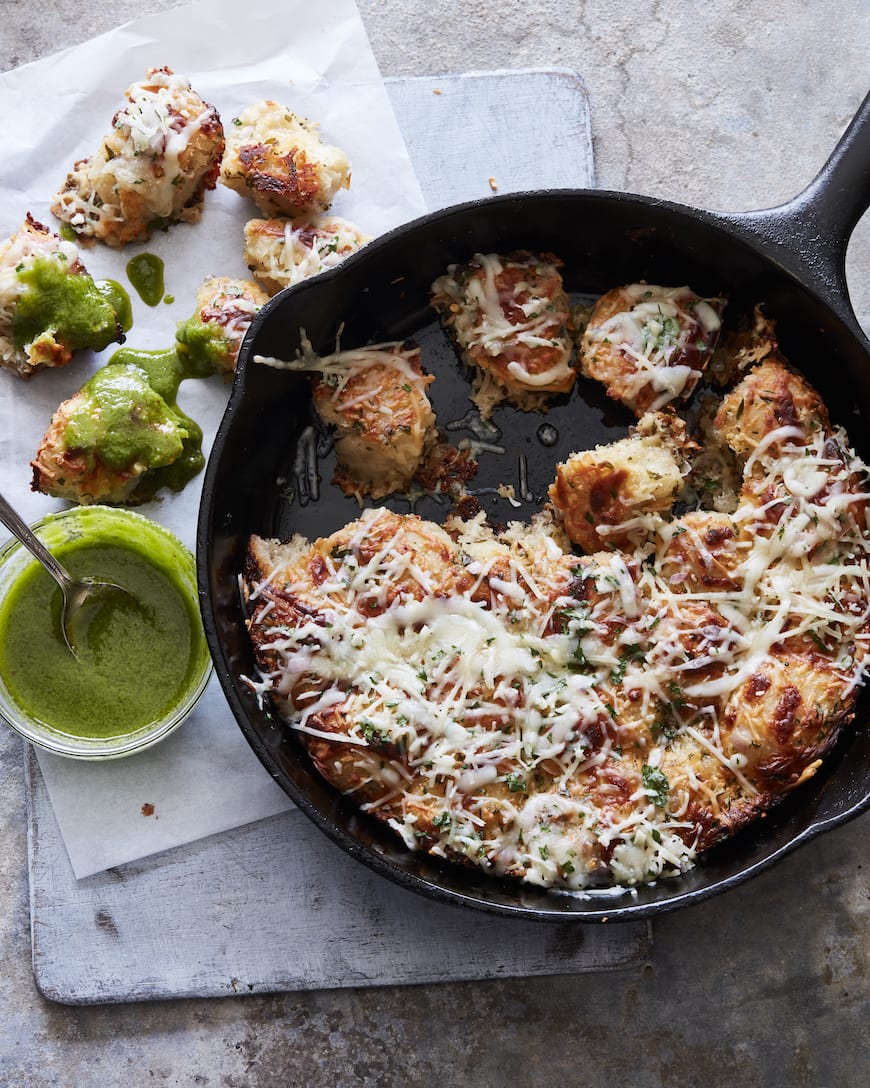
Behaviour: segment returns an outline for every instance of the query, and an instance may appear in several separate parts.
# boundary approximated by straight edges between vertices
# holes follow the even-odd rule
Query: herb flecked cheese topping
[[[453,265],[432,284],[433,303],[449,326],[467,361],[487,372],[494,372],[503,385],[516,391],[536,393],[569,390],[575,379],[572,365],[573,345],[567,329],[569,314],[556,259],[550,256],[521,252],[510,256],[478,253],[466,265]]]
[[[746,462],[741,504],[731,516],[704,510],[659,522],[657,534],[634,550],[579,557],[563,551],[546,527],[515,526],[496,537],[478,521],[453,525],[452,535],[415,517],[377,509],[313,547],[298,538],[282,560],[270,555],[247,585],[251,625],[262,673],[250,686],[270,694],[305,740],[325,776],[364,803],[414,847],[547,886],[631,885],[686,871],[698,855],[814,771],[845,719],[867,667],[870,579],[866,471],[838,431],[809,438],[801,428],[784,426],[769,433]]]
[[[584,372],[608,385],[608,392],[638,412],[659,410],[674,400],[687,398],[700,380],[721,328],[720,312],[725,300],[700,298],[687,286],[673,288],[641,283],[634,283],[611,291],[598,300],[584,334],[581,355]]]
[[[114,246],[147,239],[156,227],[177,220],[196,221],[201,213],[204,189],[214,187],[218,164],[224,145],[223,130],[218,113],[193,90],[188,80],[166,68],[149,69],[145,80],[132,84],[125,93],[126,101],[113,117],[111,129],[103,138],[95,154],[76,162],[52,206],[52,212],[70,225],[76,235],[96,237]]]

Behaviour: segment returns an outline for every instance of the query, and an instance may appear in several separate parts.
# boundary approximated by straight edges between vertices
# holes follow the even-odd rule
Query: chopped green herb
[[[372,722],[367,719],[362,719],[360,724],[364,738],[369,742],[374,744],[383,743],[389,740],[387,736],[381,733]]]
[[[505,777],[505,781],[511,793],[526,792],[526,782],[521,776],[516,773],[510,773]]]
[[[675,681],[671,680],[666,684],[670,700],[671,705],[677,708],[683,708],[687,705],[683,691]]]
[[[807,633],[812,641],[820,651],[827,654],[829,652],[828,648],[822,638],[813,630],[809,630]]]
[[[664,807],[667,803],[669,792],[669,783],[667,777],[659,768],[644,764],[642,768],[642,777],[644,786],[653,802],[660,807]]]

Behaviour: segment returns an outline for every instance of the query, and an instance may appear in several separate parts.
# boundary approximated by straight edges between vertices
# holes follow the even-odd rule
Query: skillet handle
[[[845,271],[846,250],[852,231],[870,204],[870,94],[869,92],[825,164],[811,183],[788,203],[770,209],[728,217],[733,224],[770,245],[785,264],[800,274],[811,274],[818,282],[818,289],[831,307],[854,322],[848,295]]]

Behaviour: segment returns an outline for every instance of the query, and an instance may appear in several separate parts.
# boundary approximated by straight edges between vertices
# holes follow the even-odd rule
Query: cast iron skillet
[[[621,896],[579,898],[496,879],[411,852],[381,824],[360,812],[317,776],[296,737],[261,706],[239,677],[256,673],[237,585],[248,536],[324,535],[358,516],[359,508],[329,483],[333,468],[327,436],[314,432],[305,378],[253,363],[255,354],[294,358],[303,328],[318,352],[332,351],[339,330],[343,347],[412,336],[422,343],[424,365],[437,375],[431,390],[440,424],[453,423],[452,439],[467,438],[468,384],[428,306],[429,286],[448,264],[476,253],[527,248],[554,252],[563,259],[566,287],[583,297],[635,280],[674,285],[688,283],[701,294],[727,294],[731,316],[760,302],[776,320],[784,353],[820,389],[835,421],[842,422],[866,459],[870,406],[870,349],[848,302],[843,264],[849,235],[870,201],[870,94],[815,182],[787,205],[747,215],[725,216],[639,196],[600,191],[553,191],[499,196],[429,214],[371,243],[336,269],[275,296],[255,319],[241,352],[235,384],[208,463],[198,528],[199,589],[206,633],[225,695],[246,738],[271,774],[307,816],[344,850],[399,885],[437,900],[509,915],[560,921],[620,920],[647,916],[695,902],[739,883],[820,832],[846,821],[870,806],[870,730],[848,730],[820,775],[782,802],[772,814],[703,858],[692,872]],[[545,417],[558,433],[539,432],[544,416],[504,410],[495,416],[506,454],[482,453],[476,488],[493,520],[529,517],[553,476],[553,465],[571,451],[623,436],[632,419],[585,381]],[[518,511],[488,491],[504,480],[513,482],[524,501]],[[446,509],[425,498],[416,507],[421,516],[442,519]],[[408,511],[408,502],[394,501],[394,509]]]

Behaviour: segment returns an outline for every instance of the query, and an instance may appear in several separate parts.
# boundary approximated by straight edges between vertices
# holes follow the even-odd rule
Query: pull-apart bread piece
[[[800,375],[788,367],[780,355],[770,355],[764,362],[750,370],[744,379],[724,397],[714,420],[715,431],[721,441],[731,449],[742,464],[753,461],[753,475],[760,470],[759,456],[764,451],[776,452],[785,444],[793,444],[809,435],[827,434],[831,429],[827,410],[817,391]]]
[[[95,238],[115,247],[148,239],[155,229],[177,221],[196,222],[201,216],[206,189],[214,189],[224,147],[224,132],[218,112],[193,90],[188,80],[165,67],[148,70],[145,81],[132,84],[126,92],[127,104],[114,115],[111,129],[95,154],[76,163],[52,206],[52,213],[65,222],[82,238]]]
[[[272,295],[283,289],[335,266],[371,239],[348,220],[333,216],[294,220],[286,218],[254,219],[245,225],[245,260],[254,277]]]
[[[334,481],[347,495],[377,497],[408,489],[437,439],[435,419],[426,389],[433,379],[422,371],[419,347],[412,343],[391,342],[319,356],[308,350],[294,363],[256,356],[256,362],[310,373],[313,405],[322,422],[335,429],[335,445],[338,467]]]
[[[111,362],[96,372],[75,395],[61,404],[53,416],[31,466],[33,471],[32,490],[79,503],[137,504],[149,500],[162,485],[177,490],[203,466],[200,428],[153,388],[143,370],[132,364]]]
[[[742,598],[756,620],[755,646],[770,647],[765,657],[757,651],[737,685],[725,695],[723,720],[729,756],[773,792],[793,786],[813,775],[844,724],[852,719],[857,688],[862,685],[868,661],[868,551],[868,472],[851,450],[844,431],[832,427],[820,395],[779,357],[771,356],[752,370],[724,399],[715,424],[743,467],[743,485],[738,508],[732,516],[745,557],[740,565]]]
[[[777,358],[749,371],[722,403],[717,422],[739,461],[742,481],[737,509],[730,513],[699,509],[675,518],[668,511],[686,451],[684,435],[669,413],[644,418],[631,442],[644,459],[601,449],[579,465],[580,481],[604,461],[623,464],[628,478],[661,458],[666,492],[643,501],[660,520],[655,533],[591,555],[573,556],[541,520],[494,534],[482,520],[451,520],[444,528],[381,508],[315,543],[251,540],[245,577],[250,632],[261,673],[248,681],[258,696],[270,695],[326,779],[395,831],[409,847],[534,883],[578,889],[592,885],[641,883],[684,872],[707,849],[767,811],[783,795],[812,776],[852,714],[870,659],[870,531],[867,469],[829,422],[815,390]],[[653,492],[652,476],[637,485]]]
[[[248,107],[233,120],[227,131],[227,144],[220,170],[220,182],[242,195],[252,198],[265,216],[286,216],[315,215],[328,210],[337,192],[350,186],[350,168],[346,155],[339,148],[323,143],[316,125],[295,115],[285,106],[270,100],[265,100]]]
[[[75,244],[61,238],[29,215],[17,233],[0,248],[0,365],[22,377],[39,368],[65,366],[77,349],[101,350],[113,341],[124,341],[123,329],[110,297],[87,272]]]
[[[611,290],[597,300],[583,334],[580,347],[580,364],[584,375],[604,383],[609,396],[622,402],[638,416],[649,410],[657,410],[674,401],[686,399],[694,389],[709,361],[719,334],[724,300],[718,298],[702,299],[688,287],[673,288],[636,283]]]
[[[485,419],[490,416],[495,405],[504,400],[523,410],[542,409],[551,395],[569,393],[575,382],[570,306],[559,270],[561,263],[554,255],[520,251],[509,255],[477,254],[463,265],[453,265],[432,284],[432,304],[454,340],[464,363],[475,372],[472,399]]]
[[[661,514],[670,512],[689,472],[691,455],[696,448],[687,435],[684,422],[672,412],[651,412],[642,416],[629,438],[574,454],[556,467],[556,479],[549,489],[550,498],[560,515],[570,540],[589,553],[608,548],[625,548],[644,540],[657,531],[662,521]]]
[[[214,372],[231,375],[235,370],[240,347],[255,315],[268,300],[267,293],[251,280],[222,277],[207,277],[198,289],[194,314],[187,321],[179,323],[176,332],[176,352],[195,373],[205,375]]]
[[[449,532],[427,521],[381,509],[365,511],[360,520],[313,544],[297,538],[285,546],[255,538],[251,541],[245,579],[251,633],[262,674],[251,686],[271,693],[279,710],[292,721],[322,775],[399,834],[409,847],[543,884],[566,883],[579,888],[600,876],[622,835],[602,846],[594,829],[600,816],[617,826],[628,793],[646,789],[634,767],[620,780],[630,789],[616,793],[607,779],[611,717],[587,678],[568,667],[576,639],[571,633],[576,557],[564,555],[545,533],[526,530],[523,540],[495,537],[476,521]],[[601,767],[601,775],[583,785],[575,774],[579,765],[590,760]],[[651,801],[641,808],[651,818],[655,810]]]

